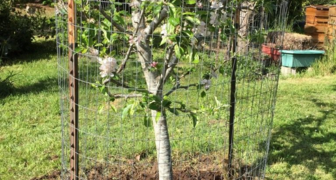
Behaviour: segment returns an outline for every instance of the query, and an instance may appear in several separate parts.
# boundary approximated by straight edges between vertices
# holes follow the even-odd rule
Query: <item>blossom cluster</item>
[[[116,72],[117,68],[117,62],[115,58],[109,57],[105,57],[107,58],[98,58],[98,62],[100,63],[100,67],[99,68],[101,77],[113,77],[115,72]]]
[[[214,11],[210,13],[210,19],[209,23],[215,27],[219,25],[219,23],[225,21],[226,15],[225,11],[223,9],[223,3],[218,1],[219,0],[214,0],[210,2],[212,3],[211,4],[210,8],[213,9],[214,9]]]

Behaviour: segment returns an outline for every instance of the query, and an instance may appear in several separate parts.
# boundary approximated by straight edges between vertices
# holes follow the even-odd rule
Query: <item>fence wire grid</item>
[[[72,1],[55,0],[57,33],[58,75],[61,108],[62,138],[62,179],[162,179],[160,165],[166,163],[171,164],[172,169],[170,178],[177,179],[264,179],[269,146],[281,59],[276,52],[282,47],[287,11],[287,2],[280,0],[245,1],[241,0],[205,0],[195,1],[191,0],[179,1],[78,0]],[[160,161],[161,146],[165,146],[162,133],[158,138],[164,124],[168,133],[168,161]],[[73,132],[78,133],[76,154],[78,163],[73,168],[72,153],[74,149],[72,139]],[[71,123],[72,107],[77,107],[78,126]],[[272,44],[271,51],[276,54],[265,54],[263,50],[265,44]],[[77,91],[73,91],[73,82],[77,82]],[[72,72],[77,65],[78,75]],[[74,102],[72,94],[78,99]],[[71,35],[74,42],[69,41]]]

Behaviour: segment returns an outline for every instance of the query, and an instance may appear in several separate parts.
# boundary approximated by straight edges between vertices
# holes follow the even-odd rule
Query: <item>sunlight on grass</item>
[[[335,76],[327,76],[329,77],[311,78],[301,78],[289,79],[280,81],[272,136],[270,148],[270,152],[266,177],[270,179],[323,179],[327,180],[336,178],[336,125],[335,121],[336,117],[336,80]]]
[[[47,173],[53,169],[57,169],[61,166],[59,161],[61,145],[60,144],[61,140],[59,110],[59,100],[57,84],[56,60],[56,56],[48,56],[48,58],[40,58],[39,60],[27,62],[19,60],[20,58],[13,60],[10,65],[5,66],[0,70],[4,73],[0,73],[1,78],[6,77],[11,71],[15,74],[10,80],[12,84],[11,93],[3,94],[0,98],[0,120],[1,118],[0,129],[1,133],[0,140],[0,179],[25,179]],[[24,58],[29,60],[29,57]],[[6,87],[0,87],[1,89]]]

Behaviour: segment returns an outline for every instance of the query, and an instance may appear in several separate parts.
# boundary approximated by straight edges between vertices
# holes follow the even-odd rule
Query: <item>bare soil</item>
[[[126,164],[124,163],[121,165],[108,165],[98,164],[94,167],[89,168],[82,171],[84,172],[80,172],[80,176],[88,180],[112,180],[116,179],[121,180],[159,180],[158,173],[157,164],[155,161],[151,162],[146,162],[146,160],[136,160],[128,160]],[[227,166],[227,160],[224,160],[224,165],[217,160],[215,156],[211,155],[203,155],[192,160],[178,166],[174,166],[173,173],[174,179],[179,180],[223,180],[227,179],[227,173],[228,171],[223,168]],[[243,180],[248,179],[254,179],[259,177],[254,177],[246,175],[246,169],[250,169],[250,167],[245,165],[244,167],[234,168],[231,172],[234,176],[230,179],[235,179],[238,177]],[[56,180],[60,179],[61,171],[54,171],[49,174],[38,177],[33,178],[30,180]],[[65,179],[70,179],[67,173]]]

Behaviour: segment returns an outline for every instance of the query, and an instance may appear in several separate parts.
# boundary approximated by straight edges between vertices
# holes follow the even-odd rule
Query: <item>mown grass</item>
[[[268,164],[269,164],[266,175],[270,179],[326,179],[324,180],[336,179],[336,110],[336,80],[334,75],[332,76],[310,78],[300,78],[281,80],[279,86],[274,122],[274,126],[272,134]]]
[[[28,179],[46,174],[54,170],[61,170],[61,123],[59,102],[60,96],[57,83],[58,76],[56,56],[52,55],[53,49],[44,48],[46,44],[37,44],[36,49],[43,50],[28,54],[22,55],[7,62],[1,70],[0,79],[7,77],[10,73],[14,74],[9,83],[1,84],[0,111],[0,132],[0,179]],[[274,122],[273,137],[271,143],[269,161],[266,177],[270,179],[331,179],[336,178],[335,166],[336,162],[335,137],[336,133],[334,129],[336,84],[333,76],[321,78],[302,78],[281,80]],[[81,110],[81,144],[83,156],[81,160],[82,165],[92,166],[91,160],[84,157],[90,157],[101,161],[105,160],[110,161],[121,158],[128,159],[138,155],[149,158],[155,157],[152,128],[146,128],[143,124],[143,119],[133,116],[132,121],[121,119],[120,113],[113,117],[111,113],[98,113],[102,105],[101,94],[88,84],[81,83],[81,97],[80,104],[90,109]],[[262,157],[263,152],[258,151],[259,146],[264,146],[267,128],[258,129],[254,127],[262,125],[268,126],[270,122],[263,124],[271,116],[269,106],[273,103],[268,101],[272,95],[268,90],[274,86],[274,81],[254,80],[240,81],[238,95],[242,100],[237,103],[238,112],[246,112],[237,114],[236,133],[236,149],[238,157],[247,159],[246,163],[252,163]],[[184,116],[177,117],[169,113],[173,155],[183,161],[187,160],[188,153],[201,153],[208,154],[220,151],[227,140],[227,118],[227,113],[223,113],[216,116],[200,115],[200,121],[194,130],[190,117]],[[187,97],[191,105],[197,103],[198,96],[196,90],[192,89],[188,91],[180,90],[173,97],[178,100]],[[224,103],[228,103],[228,81],[224,80],[224,88],[214,87],[208,91],[209,95],[221,94],[218,98]],[[242,70],[240,76],[251,77],[254,72],[245,75]],[[64,88],[64,99],[68,94],[65,81]],[[214,99],[209,99],[202,104],[214,103]],[[64,126],[66,132],[68,119],[64,118]],[[67,110],[69,104],[65,103],[60,106]],[[221,152],[217,155],[221,158],[226,155]],[[97,75],[97,71],[90,75]],[[106,104],[102,108],[109,108]],[[137,138],[143,141],[136,142]],[[68,132],[63,133],[68,137]],[[256,122],[251,119],[260,120]]]
[[[0,133],[0,179],[28,179],[38,175],[41,175],[54,169],[58,169],[61,165],[59,160],[61,149],[60,118],[59,99],[57,83],[56,56],[49,53],[55,49],[43,48],[49,43],[54,45],[54,41],[45,43],[35,44],[35,48],[40,51],[29,54],[22,54],[15,58],[8,59],[1,68],[0,79],[3,79],[10,74],[14,75],[5,83],[1,84],[0,91]]]

